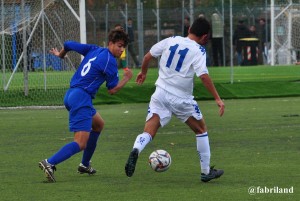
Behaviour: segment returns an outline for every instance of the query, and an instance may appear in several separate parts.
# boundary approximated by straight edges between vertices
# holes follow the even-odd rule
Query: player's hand
[[[139,85],[143,84],[144,80],[145,82],[146,76],[146,75],[141,72],[137,75],[136,79],[136,83]]]
[[[128,80],[130,80],[132,78],[133,74],[131,69],[127,68],[127,69],[122,72],[124,72],[123,77]]]
[[[222,116],[223,115],[225,110],[225,106],[224,102],[220,99],[218,100],[216,100],[216,102],[219,108],[219,115]]]
[[[60,50],[60,51],[56,48],[52,48],[49,52],[54,55],[61,58],[62,59],[63,59],[68,56],[66,54],[68,53],[63,49]]]
[[[54,55],[58,57],[59,57],[60,51],[59,52],[57,48],[52,48],[49,52]]]

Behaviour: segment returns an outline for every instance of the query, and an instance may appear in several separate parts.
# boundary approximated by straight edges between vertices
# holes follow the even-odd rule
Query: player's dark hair
[[[119,41],[123,41],[124,43],[125,48],[127,46],[129,41],[128,34],[121,30],[113,30],[109,33],[108,37],[108,41],[111,42],[115,43]]]
[[[196,35],[197,37],[201,37],[202,35],[209,34],[209,33],[211,29],[210,23],[209,23],[207,19],[200,17],[202,18],[198,18],[195,20],[190,28],[190,33]]]
[[[120,30],[124,30],[123,26],[120,24],[115,24],[114,28],[119,27],[122,29]]]

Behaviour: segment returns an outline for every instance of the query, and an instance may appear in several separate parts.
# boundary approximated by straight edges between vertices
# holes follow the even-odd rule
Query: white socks
[[[208,174],[209,174],[210,168],[210,158],[211,154],[210,153],[210,149],[209,140],[207,132],[206,132],[202,134],[197,134],[196,137],[197,147],[197,151],[199,155],[201,168],[201,173]],[[139,151],[139,153],[145,148],[148,143],[152,141],[152,138],[150,134],[146,132],[143,133],[138,135],[135,140],[133,148],[137,148]]]
[[[145,132],[143,133],[138,135],[135,141],[133,148],[137,148],[139,151],[139,153],[143,150],[148,143],[152,141],[152,137],[149,133]]]
[[[208,136],[207,132],[204,133],[196,135],[197,149],[197,151],[199,155],[201,168],[201,173],[208,174],[209,174],[210,168],[210,156],[211,156],[210,152],[210,148]]]

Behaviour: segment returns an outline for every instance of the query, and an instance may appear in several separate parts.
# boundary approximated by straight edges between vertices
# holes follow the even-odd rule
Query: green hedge
[[[210,68],[210,74],[220,95],[224,99],[253,98],[280,97],[300,96],[300,66],[266,67],[260,65],[255,67],[235,67],[232,69],[228,67],[216,68]],[[24,96],[23,87],[22,73],[15,74],[14,79],[8,91],[1,91],[0,103],[0,107],[17,106],[46,105],[62,105],[64,93],[67,89],[67,84],[73,73],[73,72],[52,71],[47,73],[47,84],[48,88],[44,90],[41,78],[43,75],[38,72],[31,72],[30,79],[29,96]],[[114,95],[109,95],[104,84],[100,89],[94,100],[94,104],[136,103],[143,102],[148,102],[152,93],[156,90],[154,85],[158,72],[158,68],[151,68],[144,84],[139,87],[135,82],[135,78],[140,69],[134,69],[134,78],[120,91]],[[199,78],[195,78],[194,95],[196,100],[203,100],[212,99],[212,97],[203,86]],[[230,82],[230,73],[233,69],[234,75],[233,83]],[[58,82],[55,77],[62,76]],[[120,74],[122,77],[122,70]]]

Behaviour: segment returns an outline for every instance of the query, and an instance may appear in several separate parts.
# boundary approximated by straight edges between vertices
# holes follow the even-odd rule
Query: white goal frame
[[[60,40],[47,16],[44,11],[44,8],[48,5],[44,5],[44,0],[40,0],[41,2],[41,9],[39,13],[36,17],[37,19],[29,36],[27,40],[24,36],[23,41],[23,50],[16,64],[16,65],[7,82],[5,80],[5,71],[6,67],[5,54],[4,40],[5,40],[4,20],[1,20],[1,25],[2,29],[0,33],[2,36],[2,65],[3,81],[3,85],[4,91],[8,90],[11,82],[22,60],[23,60],[25,66],[27,66],[27,58],[26,53],[27,47],[31,40],[34,33],[35,33],[37,25],[41,20],[43,26],[46,22],[50,27],[60,44],[62,48],[64,42]],[[85,4],[85,0],[79,0],[79,16],[69,2],[68,0],[62,0],[66,5],[80,24],[80,43],[86,43],[86,29]],[[25,96],[29,95],[28,94],[28,84],[26,87],[26,83],[28,83],[28,73],[25,69],[24,74],[24,84]],[[24,6],[27,0],[20,0],[22,17],[26,19],[26,14]],[[4,19],[4,6],[5,0],[1,0],[1,18]],[[43,53],[45,59],[46,52],[45,41],[43,40]],[[47,80],[45,75],[44,85],[44,89],[47,90]],[[46,62],[44,58],[43,65],[43,69],[46,69]],[[43,29],[43,38],[44,39],[45,34]],[[26,26],[26,20],[25,22],[21,22]],[[70,63],[72,64],[71,60],[67,57]],[[54,1],[48,1],[49,4]],[[72,65],[74,70],[76,68]]]
[[[298,0],[286,0],[286,5],[281,5],[281,7],[279,11],[278,9],[278,5],[276,5],[276,0],[271,0],[270,8],[271,12],[271,46],[270,51],[271,49],[270,57],[271,61],[270,62],[271,66],[273,66],[277,64],[283,64],[288,65],[292,64],[295,60],[295,53],[294,49],[292,45],[292,24],[293,18],[295,13],[298,14],[300,13],[299,9],[300,7],[300,1]],[[287,19],[284,25],[285,26],[280,25],[285,29],[286,36],[284,41],[279,41],[278,38],[279,38],[281,33],[280,34],[278,30],[282,27],[280,27],[278,22],[284,15]],[[285,61],[284,63],[280,63],[279,61],[279,57],[284,57],[285,57]],[[284,55],[280,56],[280,48],[282,51],[282,49],[286,50]],[[300,36],[299,34],[299,38],[300,40]]]

